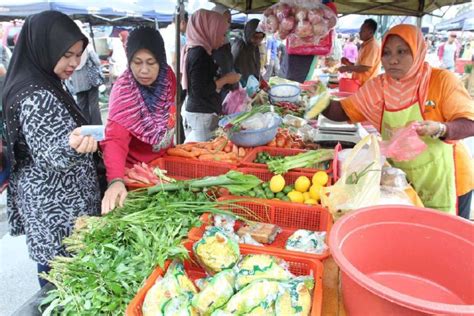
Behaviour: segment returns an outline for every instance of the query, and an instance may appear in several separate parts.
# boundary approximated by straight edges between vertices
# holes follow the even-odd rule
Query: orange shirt
[[[381,50],[379,45],[376,40],[373,38],[364,42],[360,49],[358,58],[355,64],[356,66],[361,65],[371,67],[368,71],[360,73],[353,72],[352,78],[360,81],[362,85],[370,79],[375,77],[379,74],[381,66]]]
[[[425,120],[429,120],[441,122],[447,122],[462,118],[474,120],[474,101],[469,95],[455,75],[446,70],[433,68],[430,79],[428,90],[428,95],[423,114]],[[456,175],[457,195],[460,196],[465,194],[474,189],[474,162],[467,149],[461,142],[455,142],[455,155]],[[383,110],[382,105],[377,108],[368,102],[358,102],[359,108],[355,107],[352,100],[363,97],[357,94],[340,101],[345,112],[353,122],[369,121],[376,129],[380,127]]]

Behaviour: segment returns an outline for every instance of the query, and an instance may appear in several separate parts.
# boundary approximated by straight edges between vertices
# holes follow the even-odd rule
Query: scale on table
[[[366,133],[360,124],[350,124],[346,122],[336,122],[328,119],[322,115],[319,115],[318,122],[318,127],[316,132],[313,136],[313,141],[325,147],[332,147],[339,143],[345,148],[351,148],[355,146],[364,136],[364,132]]]

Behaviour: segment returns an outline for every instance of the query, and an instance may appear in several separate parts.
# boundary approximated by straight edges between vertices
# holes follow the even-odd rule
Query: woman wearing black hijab
[[[6,126],[6,136],[11,168],[7,200],[7,211],[11,236],[26,234],[30,257],[37,262],[39,272],[49,270],[48,262],[55,257],[67,255],[61,239],[71,234],[75,220],[78,216],[98,214],[100,205],[100,196],[96,168],[91,154],[97,150],[97,143],[91,136],[81,136],[79,127],[88,123],[81,114],[73,98],[63,87],[63,81],[70,76],[79,63],[82,53],[88,42],[80,30],[72,20],[64,14],[54,11],[47,11],[28,17],[24,24],[12,57],[4,87],[3,104],[3,113]],[[40,278],[40,285],[44,287],[45,281]]]
[[[128,39],[126,50],[129,67],[115,82],[110,95],[109,104],[109,113],[107,123],[105,140],[101,143],[109,186],[102,201],[102,213],[105,214],[114,209],[117,205],[122,206],[127,194],[124,182],[126,167],[131,167],[136,163],[149,162],[164,155],[167,148],[173,145],[173,141],[175,125],[175,107],[176,79],[171,67],[167,64],[164,43],[159,31],[148,27],[141,27],[132,31]]]

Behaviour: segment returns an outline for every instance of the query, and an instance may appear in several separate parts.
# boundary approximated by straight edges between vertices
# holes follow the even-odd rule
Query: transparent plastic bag
[[[287,39],[287,50],[289,54],[308,55],[327,55],[332,51],[333,35],[329,33],[337,24],[337,13],[320,1],[304,0],[283,0],[264,11],[264,18],[261,24],[261,28],[268,33],[276,34],[279,39],[283,40]]]
[[[413,123],[405,127],[397,130],[389,141],[382,141],[380,147],[383,155],[396,161],[406,161],[411,160],[415,158],[422,153],[427,149],[427,145],[425,144],[417,133],[416,130],[417,123]]]
[[[335,220],[350,211],[364,207],[374,205],[380,200],[380,184],[382,165],[379,144],[375,135],[368,135],[357,144],[353,149],[349,157],[344,161],[340,178],[333,186],[321,188],[321,201],[323,205],[328,208]],[[368,150],[363,149],[368,144]],[[359,158],[364,153],[364,159]]]
[[[259,80],[252,75],[250,75],[247,80],[246,87],[245,87],[248,97],[252,97],[258,92],[260,85],[260,84]]]
[[[408,187],[408,183],[406,179],[406,174],[400,169],[392,167],[383,167],[382,171],[381,184],[383,186],[394,188],[401,190],[403,190]]]
[[[248,105],[250,100],[247,94],[247,90],[239,86],[239,88],[229,92],[226,96],[223,102],[223,106],[222,108],[223,114],[227,115],[241,112],[245,111]]]

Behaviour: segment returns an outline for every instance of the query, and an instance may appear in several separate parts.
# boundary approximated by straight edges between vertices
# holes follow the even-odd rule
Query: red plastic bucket
[[[329,238],[329,245],[334,259],[341,269],[343,298],[348,315],[474,315],[474,224],[469,221],[434,210],[396,205],[365,208],[345,215],[333,226]]]
[[[360,84],[358,80],[349,78],[342,78],[340,79],[339,80],[339,91],[342,92],[346,92],[353,93],[357,92],[360,87]]]

